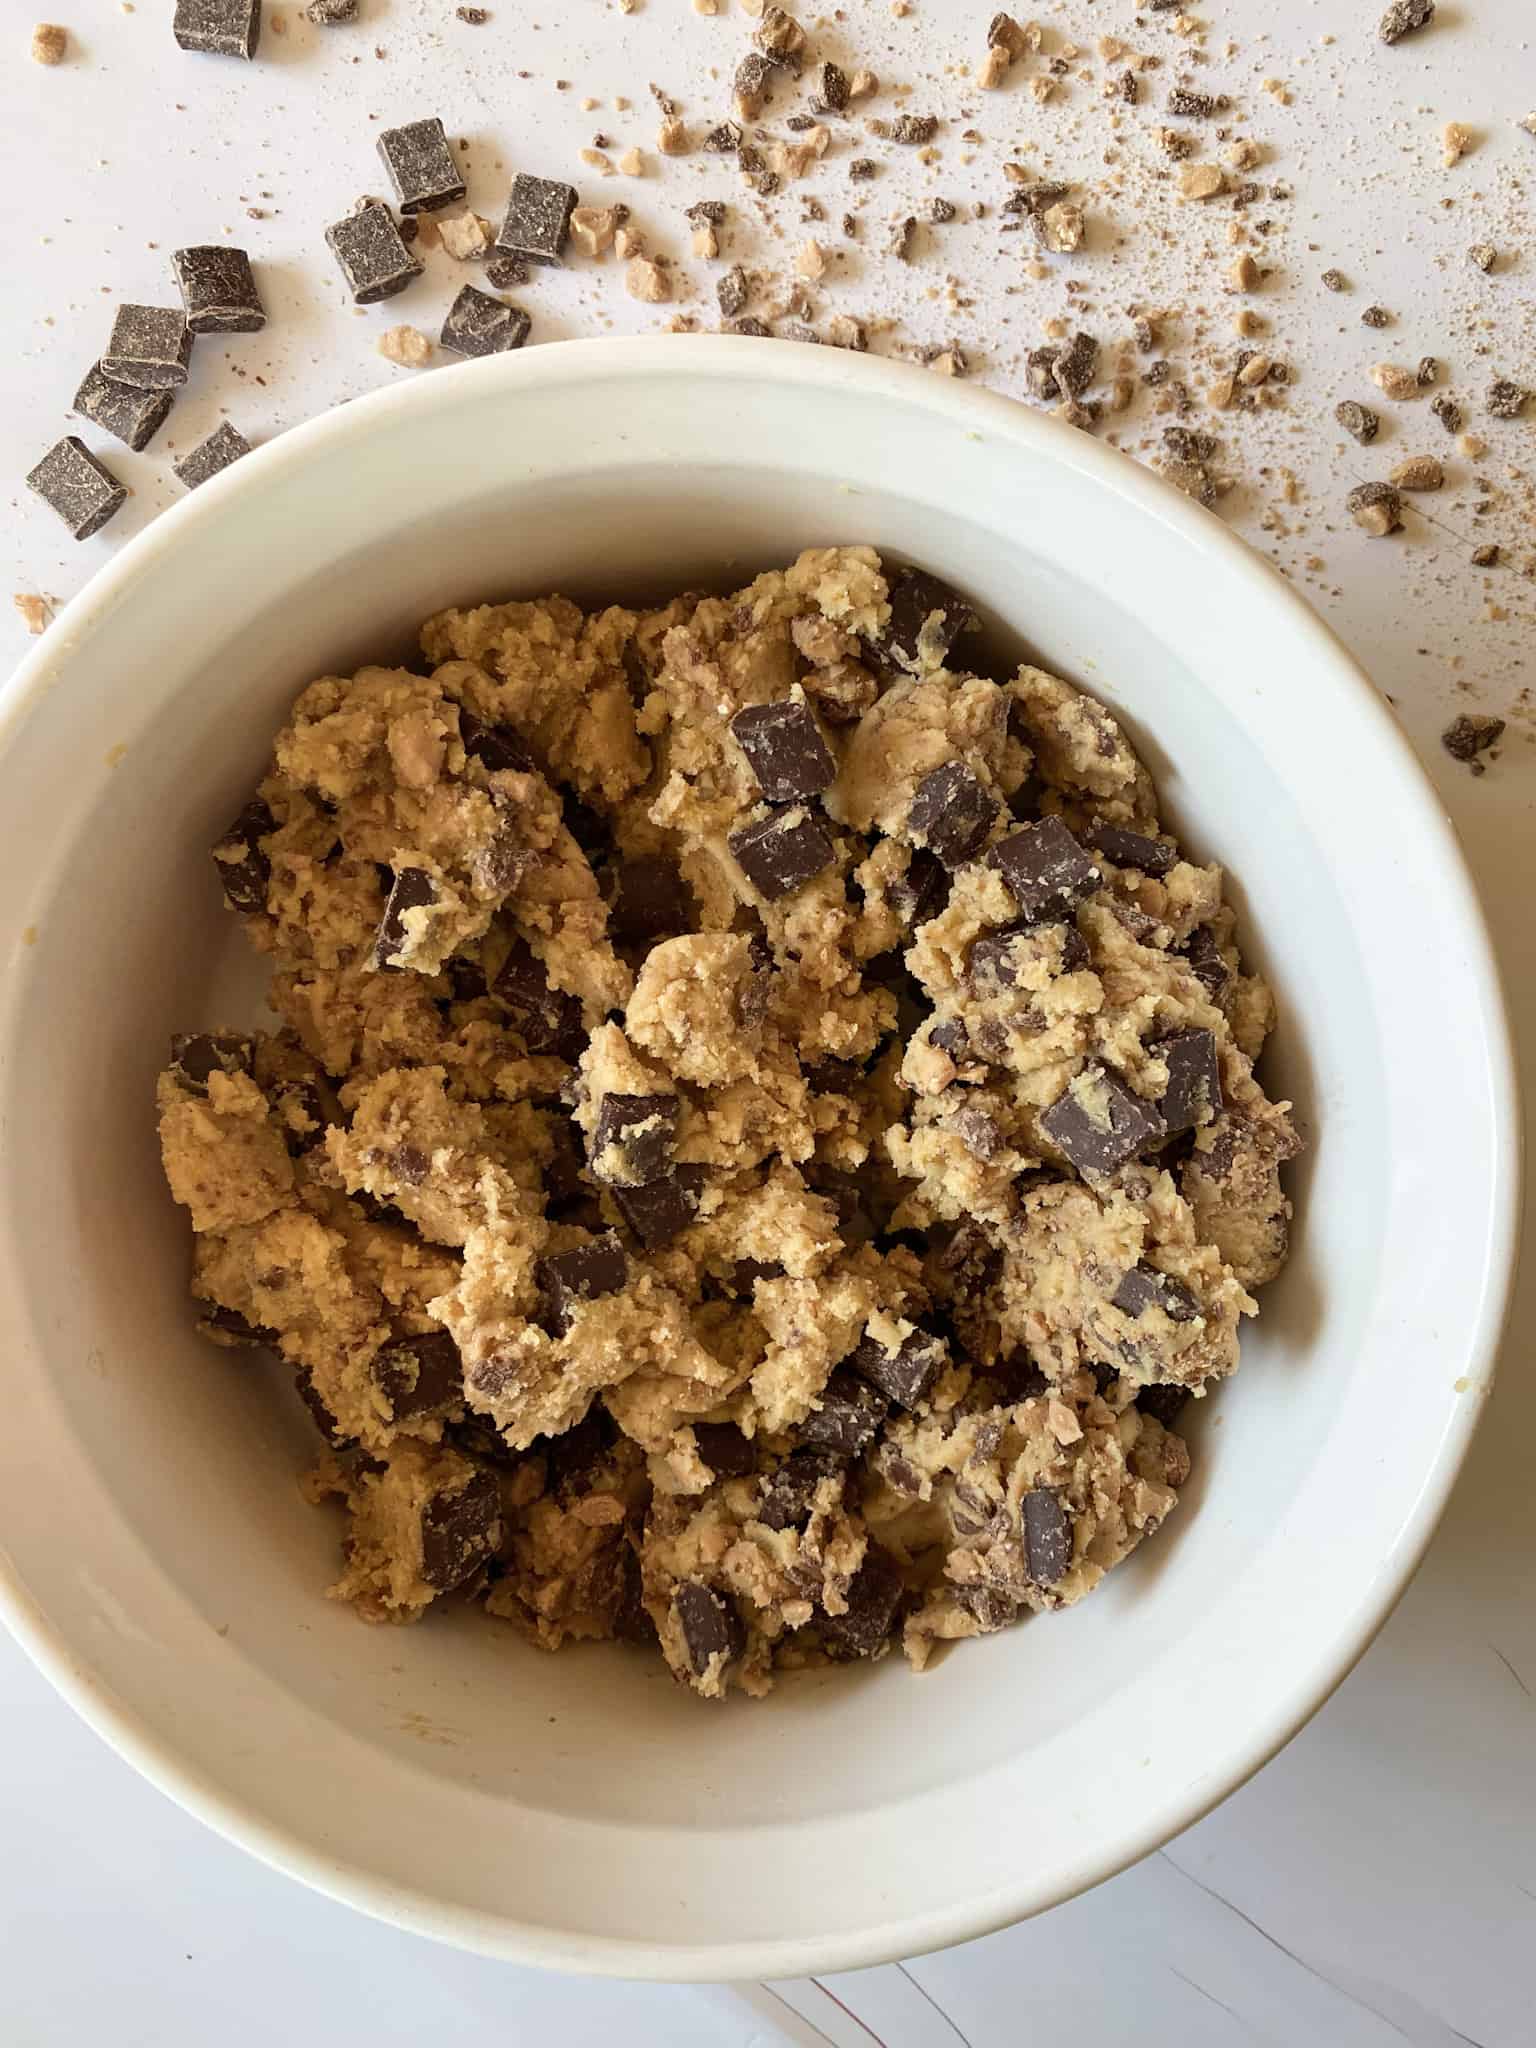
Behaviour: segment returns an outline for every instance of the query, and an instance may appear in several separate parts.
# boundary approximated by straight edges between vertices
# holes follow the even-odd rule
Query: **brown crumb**
[[[1442,746],[1457,760],[1468,763],[1476,763],[1476,757],[1496,744],[1506,730],[1506,720],[1488,715],[1461,713],[1441,733]]]
[[[399,325],[386,330],[378,337],[377,348],[379,353],[396,365],[416,369],[424,367],[431,360],[433,349],[431,340],[411,325]]]
[[[1357,524],[1371,537],[1386,537],[1402,528],[1402,501],[1399,492],[1387,483],[1371,482],[1356,487],[1347,496],[1346,505]]]
[[[32,31],[30,53],[34,61],[45,66],[52,67],[62,63],[68,51],[68,31],[62,26],[50,23],[39,23]]]
[[[1472,565],[1481,568],[1489,568],[1499,565],[1501,551],[1498,544],[1488,543],[1479,546],[1473,550],[1470,558]]]
[[[1453,121],[1446,124],[1442,131],[1442,165],[1446,168],[1452,168],[1473,149],[1476,139],[1473,132],[1462,123]]]

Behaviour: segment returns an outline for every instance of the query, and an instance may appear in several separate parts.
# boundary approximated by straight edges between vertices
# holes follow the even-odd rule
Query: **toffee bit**
[[[1226,110],[1230,102],[1224,98],[1201,93],[1183,88],[1176,88],[1168,94],[1167,111],[1176,117],[1206,119],[1212,118],[1218,113]]]
[[[1335,420],[1359,444],[1368,445],[1376,439],[1380,425],[1380,417],[1375,411],[1355,401],[1345,400],[1335,408]]]
[[[1441,734],[1442,745],[1456,760],[1477,765],[1477,756],[1495,745],[1506,730],[1506,721],[1493,716],[1463,713],[1454,718]]]
[[[1515,419],[1521,416],[1530,396],[1530,392],[1508,379],[1498,379],[1490,388],[1487,398],[1487,410],[1491,416],[1501,419]]]
[[[1447,394],[1440,394],[1431,401],[1430,410],[1447,432],[1453,435],[1459,433],[1463,423],[1463,415],[1461,407]]]
[[[1479,242],[1470,247],[1468,253],[1469,259],[1474,267],[1485,274],[1491,273],[1497,261],[1497,250],[1494,244],[1487,242]]]
[[[1342,293],[1348,289],[1347,281],[1343,273],[1334,267],[1322,272],[1321,281],[1325,288],[1331,292]]]
[[[1400,530],[1402,526],[1402,500],[1398,491],[1387,483],[1371,482],[1356,487],[1347,496],[1346,505],[1357,524],[1371,537],[1382,538]]]
[[[1377,304],[1372,304],[1363,310],[1360,317],[1361,323],[1372,329],[1384,329],[1391,324],[1392,316],[1388,310]]]
[[[898,143],[910,145],[925,145],[932,141],[937,131],[938,121],[936,116],[902,114],[893,122],[891,130],[892,139]]]

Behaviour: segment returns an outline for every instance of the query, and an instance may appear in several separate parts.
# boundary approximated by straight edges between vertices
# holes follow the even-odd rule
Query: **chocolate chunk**
[[[66,436],[56,443],[26,477],[27,487],[44,501],[64,523],[77,542],[91,537],[120,510],[128,495],[127,490],[101,461],[75,436]]]
[[[1051,1489],[1038,1488],[1025,1493],[1021,1506],[1021,1521],[1027,1571],[1034,1582],[1041,1585],[1054,1585],[1064,1576],[1071,1560],[1072,1548],[1071,1528],[1057,1492]]]
[[[941,666],[959,635],[976,629],[979,622],[968,600],[938,578],[916,567],[900,570],[888,586],[890,617],[872,651],[881,665],[895,672],[915,670],[921,665]]]
[[[1216,97],[1177,87],[1170,93],[1167,104],[1169,113],[1176,116],[1188,118],[1210,118],[1223,109],[1226,102]]]
[[[834,61],[824,61],[818,67],[813,77],[811,106],[813,112],[820,114],[840,113],[846,109],[849,99],[850,82],[846,74]]]
[[[715,1424],[695,1422],[693,1432],[701,1460],[718,1478],[742,1477],[750,1474],[755,1470],[756,1456],[752,1442],[734,1424]]]
[[[936,116],[903,114],[896,117],[891,126],[891,138],[898,143],[912,145],[924,145],[932,141],[937,131],[938,122]]]
[[[187,381],[193,338],[181,310],[124,303],[116,309],[109,343],[101,359],[102,372],[113,380],[146,389],[162,390],[182,385]]]
[[[857,1457],[873,1439],[885,1417],[887,1406],[884,1396],[845,1366],[839,1366],[829,1377],[818,1405],[800,1426],[799,1443],[805,1448],[829,1451],[848,1458]]]
[[[502,301],[468,284],[459,291],[447,313],[439,336],[443,348],[470,358],[487,356],[520,348],[527,339],[532,324],[529,314],[520,308]]]
[[[1136,1396],[1135,1406],[1142,1413],[1149,1416],[1167,1428],[1171,1428],[1191,1399],[1191,1389],[1170,1382],[1141,1386]]]
[[[699,915],[696,899],[677,862],[665,856],[642,856],[622,861],[616,869],[616,894],[609,918],[610,934],[616,944],[648,947],[659,940],[695,931]]]
[[[878,175],[879,165],[875,160],[861,157],[851,160],[848,167],[850,181],[861,182],[872,180]]]
[[[459,709],[459,729],[461,742],[467,755],[477,760],[490,772],[535,772],[535,764],[517,731],[508,725],[488,725],[461,705]]]
[[[172,391],[154,391],[108,378],[98,362],[87,373],[72,399],[72,409],[137,452],[142,451],[167,418],[175,399]]]
[[[232,423],[225,421],[186,455],[173,464],[175,474],[184,487],[190,490],[198,487],[251,452],[250,445]]]
[[[457,1344],[445,1330],[393,1339],[376,1354],[370,1369],[372,1379],[390,1405],[395,1422],[428,1416],[460,1403],[463,1398],[463,1367]]]
[[[276,830],[274,817],[264,801],[253,798],[211,850],[226,901],[234,910],[249,914],[265,912],[271,861],[261,845],[262,838]]]
[[[326,27],[346,24],[356,20],[358,12],[359,0],[310,0],[310,4],[303,9],[304,17],[314,25]]]
[[[305,1368],[300,1368],[295,1374],[295,1388],[324,1440],[335,1449],[350,1448],[356,1441],[345,1434],[333,1413],[315,1386],[312,1374]]]
[[[967,964],[967,978],[973,990],[984,996],[1019,985],[1021,966],[1014,943],[1018,938],[1043,928],[1030,924],[1021,923],[980,935],[972,945]],[[1074,924],[1062,924],[1063,972],[1070,972],[1087,963],[1090,951]]]
[[[444,1593],[461,1585],[489,1561],[498,1546],[501,1533],[500,1489],[493,1473],[476,1470],[457,1491],[442,1490],[423,1506],[421,1521],[421,1577],[425,1583]]]
[[[763,897],[773,902],[803,886],[832,863],[836,852],[820,817],[803,803],[769,809],[729,836],[728,845],[734,858]]]
[[[706,151],[719,154],[738,153],[742,142],[742,128],[734,121],[724,121],[707,132],[704,138],[703,146]]]
[[[226,1348],[271,1348],[277,1344],[277,1333],[270,1329],[252,1324],[248,1319],[233,1309],[215,1304],[209,1306],[195,1324],[199,1333]]]
[[[1458,715],[1441,733],[1441,743],[1455,759],[1475,763],[1479,754],[1496,744],[1506,730],[1506,721],[1493,716],[1463,713]]]
[[[195,1093],[206,1094],[208,1081],[214,1073],[251,1075],[255,1048],[250,1038],[236,1034],[203,1034],[175,1034],[171,1041],[171,1071],[182,1084]]]
[[[880,1649],[891,1634],[905,1590],[900,1570],[890,1552],[869,1542],[862,1564],[847,1588],[847,1610],[839,1615],[823,1612],[823,1627],[838,1647],[850,1655],[870,1657]]]
[[[446,1423],[444,1436],[454,1445],[472,1457],[506,1470],[516,1469],[521,1462],[524,1454],[513,1449],[499,1430],[482,1418],[471,1415],[460,1421]]]
[[[1081,331],[1075,333],[1068,347],[1057,355],[1054,365],[1054,378],[1062,393],[1070,397],[1080,396],[1092,383],[1097,373],[1099,344],[1093,336]]]
[[[1004,1149],[1005,1141],[1003,1130],[994,1117],[985,1111],[972,1107],[964,1107],[946,1115],[943,1126],[958,1136],[973,1156],[985,1163],[991,1161]]]
[[[1092,825],[1085,836],[1091,848],[1119,867],[1135,869],[1149,877],[1164,878],[1181,858],[1176,846],[1130,830],[1099,821]]]
[[[1140,1263],[1126,1272],[1110,1299],[1113,1305],[1131,1317],[1139,1317],[1149,1308],[1159,1308],[1175,1322],[1186,1323],[1199,1319],[1201,1312],[1197,1299],[1183,1282],[1144,1263]]]
[[[731,1284],[737,1294],[750,1298],[759,1279],[772,1279],[782,1277],[785,1269],[778,1263],[747,1258],[735,1261],[732,1269]]]
[[[1107,1398],[1110,1390],[1120,1376],[1118,1366],[1106,1360],[1100,1359],[1088,1360],[1088,1369],[1093,1377],[1096,1391],[1100,1398]]]
[[[547,1489],[566,1497],[579,1497],[592,1491],[619,1433],[611,1418],[601,1406],[594,1403],[574,1425],[555,1437],[540,1437],[535,1444],[545,1457]]]
[[[1070,919],[1077,905],[1098,888],[1103,877],[1091,858],[1059,818],[1051,815],[1034,825],[1025,826],[993,847],[986,858],[1002,875],[1026,920],[1036,923]]]
[[[698,1581],[687,1581],[675,1588],[671,1608],[681,1633],[691,1669],[702,1678],[716,1659],[721,1671],[740,1657],[746,1646],[745,1632],[735,1609],[725,1597]]]
[[[733,320],[730,324],[730,332],[737,335],[752,338],[772,338],[772,330],[764,321],[753,316],[748,316]]]
[[[1191,934],[1180,951],[1196,977],[1212,1000],[1219,998],[1230,980],[1230,973],[1210,926],[1198,926]]]
[[[586,1245],[541,1260],[537,1276],[546,1298],[553,1334],[562,1336],[570,1327],[577,1304],[621,1292],[628,1279],[628,1261],[617,1234],[609,1232]]]
[[[513,1012],[513,1025],[530,1055],[551,1054],[571,1062],[578,1058],[586,1040],[580,999],[571,993],[551,988],[541,964],[520,938],[513,943],[504,962],[491,985],[491,995]]]
[[[1218,1116],[1223,1106],[1220,1069],[1214,1033],[1193,1027],[1147,1043],[1147,1052],[1166,1063],[1170,1081],[1157,1106],[1170,1134],[1189,1130]]]
[[[1167,1138],[1167,1129],[1153,1105],[1134,1093],[1111,1067],[1093,1062],[1039,1119],[1040,1130],[1084,1177],[1091,1179],[1111,1175],[1130,1159]]]
[[[1375,441],[1380,429],[1380,415],[1374,410],[1354,400],[1344,400],[1336,406],[1334,415],[1338,424],[1360,445],[1368,445]]]
[[[496,291],[504,291],[520,287],[528,282],[529,274],[527,261],[521,257],[503,255],[487,263],[484,274],[487,282]]]
[[[246,251],[229,245],[197,245],[175,251],[172,260],[183,302],[186,325],[191,334],[257,332],[265,326],[266,317]]]
[[[570,216],[579,198],[572,186],[553,180],[521,173],[514,177],[505,216],[497,239],[497,250],[542,265],[560,265],[568,237]]]
[[[376,304],[401,292],[422,274],[423,265],[410,254],[388,208],[375,200],[325,230],[325,237],[357,305]]]
[[[638,1188],[663,1179],[670,1170],[682,1105],[675,1094],[656,1093],[644,1095],[609,1093],[602,1096],[590,1145],[590,1166],[595,1177],[611,1187]]]
[[[804,1526],[810,1515],[815,1493],[822,1480],[842,1469],[839,1457],[826,1451],[804,1449],[792,1452],[766,1485],[756,1517],[773,1531]]]
[[[638,1560],[633,1550],[626,1545],[623,1551],[621,1567],[621,1591],[614,1621],[614,1634],[623,1642],[651,1649],[657,1643],[657,1632],[654,1620],[644,1602],[642,1576]]]
[[[1008,1353],[988,1369],[989,1374],[997,1383],[1007,1404],[1015,1404],[1046,1394],[1051,1384],[1044,1373],[1023,1348]]]
[[[930,1042],[958,1062],[967,1055],[970,1049],[970,1039],[964,1022],[958,1016],[939,1020],[929,1027],[928,1034]]]
[[[249,60],[255,56],[261,28],[261,0],[176,0],[173,28],[174,37],[183,51],[230,56]]]
[[[924,1399],[948,1361],[947,1350],[942,1339],[919,1329],[901,1341],[893,1353],[867,1330],[848,1360],[853,1370],[891,1401],[912,1410]]]
[[[803,1069],[804,1077],[812,1093],[834,1093],[847,1095],[855,1088],[862,1077],[862,1069],[857,1063],[828,1056]]]
[[[430,117],[380,132],[377,145],[396,192],[400,213],[408,215],[437,210],[465,197],[466,186],[453,157],[441,119]]]
[[[735,319],[743,310],[750,295],[750,287],[744,268],[738,264],[733,266],[720,277],[716,286],[716,296],[722,318]]]
[[[953,759],[927,775],[917,787],[906,821],[906,834],[920,846],[926,846],[947,867],[954,869],[978,852],[998,814],[998,802],[964,763]]]
[[[834,781],[837,768],[810,707],[801,701],[787,700],[775,703],[747,706],[730,720],[730,731],[748,760],[765,800],[774,803],[791,802],[817,795]]]
[[[430,874],[422,868],[402,865],[393,875],[375,944],[373,964],[377,971],[399,970],[405,963],[398,957],[408,944],[407,911],[433,906],[438,900],[436,884]]]
[[[693,1222],[704,1180],[703,1169],[682,1167],[648,1184],[610,1189],[628,1226],[647,1250],[654,1250],[670,1242]]]
[[[949,874],[936,854],[926,848],[913,848],[905,876],[890,885],[889,892],[891,901],[905,925],[911,930],[940,914],[948,902],[951,886]]]
[[[1036,774],[1030,773],[1007,800],[1007,807],[1011,816],[1019,823],[1030,823],[1038,821],[1041,815],[1041,803],[1044,792],[1044,784]]]
[[[1432,20],[1435,10],[1435,0],[1393,0],[1381,18],[1378,28],[1379,40],[1390,45],[1423,28]]]

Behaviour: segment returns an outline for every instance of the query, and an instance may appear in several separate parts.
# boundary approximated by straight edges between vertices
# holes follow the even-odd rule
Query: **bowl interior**
[[[1424,793],[1323,634],[1223,537],[1053,428],[935,406],[907,379],[743,369],[690,341],[686,378],[664,349],[633,374],[592,364],[563,376],[466,373],[431,403],[373,403],[207,487],[63,633],[0,754],[7,979],[0,1103],[7,1429],[0,1447],[0,1532],[27,1625],[93,1715],[178,1794],[299,1874],[427,1930],[574,1967],[723,1975],[872,1960],[1051,1902],[1151,1845],[1251,1769],[1339,1675],[1379,1617],[1453,1465],[1466,1405],[1454,1387],[1498,1303],[1500,1222],[1512,1199],[1501,1145],[1497,1007],[1479,930]],[[1283,1013],[1265,1079],[1295,1101],[1312,1149],[1294,1177],[1298,1248],[1245,1342],[1241,1377],[1196,1414],[1196,1474],[1172,1523],[1082,1607],[965,1647],[918,1680],[899,1665],[795,1679],[766,1703],[702,1707],[648,1661],[602,1646],[549,1658],[481,1619],[443,1613],[414,1629],[367,1629],[324,1599],[338,1527],[294,1490],[316,1439],[280,1368],[208,1348],[189,1327],[187,1231],[159,1176],[152,1085],[172,1029],[256,1018],[262,976],[221,907],[206,848],[245,798],[290,700],[308,679],[374,657],[413,658],[413,628],[442,604],[560,589],[593,601],[732,586],[808,544],[859,540],[925,563],[980,601],[998,657],[1029,656],[1090,688],[1126,720],[1187,843],[1231,866],[1245,954],[1273,977]],[[1452,1152],[1459,1213],[1436,1215]],[[1413,1074],[1435,1073],[1433,1128]],[[1429,988],[1415,966],[1427,947],[1444,968]]]

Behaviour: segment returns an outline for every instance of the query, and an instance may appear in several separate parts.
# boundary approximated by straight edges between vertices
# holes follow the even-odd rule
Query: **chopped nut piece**
[[[870,70],[861,68],[854,71],[850,79],[848,97],[851,102],[873,96],[879,89],[878,77]]]
[[[1220,167],[1212,164],[1198,163],[1187,165],[1180,175],[1179,188],[1183,197],[1194,200],[1207,200],[1222,193],[1225,188],[1225,176]]]
[[[1348,494],[1346,505],[1358,525],[1372,537],[1385,537],[1401,529],[1402,502],[1399,492],[1389,484],[1373,482],[1358,486]]]
[[[831,345],[848,349],[854,352],[866,352],[868,347],[867,332],[862,322],[846,314],[837,314],[830,319],[827,326],[827,336]]]
[[[1231,143],[1226,152],[1227,162],[1234,170],[1247,171],[1257,168],[1263,160],[1263,152],[1259,145],[1250,139],[1241,138]]]
[[[1416,493],[1442,489],[1445,480],[1443,466],[1437,458],[1430,456],[1419,456],[1405,459],[1394,467],[1389,474],[1390,483],[1400,489]]]
[[[377,344],[378,352],[391,362],[403,367],[422,368],[430,361],[434,348],[429,338],[410,325],[400,325],[386,330],[380,335]]]
[[[627,262],[644,254],[645,238],[641,231],[622,222],[616,229],[614,240],[615,253],[619,261]]]
[[[1445,168],[1452,168],[1474,147],[1475,139],[1473,132],[1462,123],[1452,122],[1446,124],[1442,132],[1443,153],[1441,162]]]
[[[1267,380],[1275,366],[1271,357],[1262,353],[1254,353],[1247,358],[1237,373],[1237,381],[1245,387],[1256,387]]]
[[[656,146],[661,155],[678,156],[687,153],[690,147],[688,131],[683,121],[674,115],[663,119],[657,132]]]
[[[694,227],[691,236],[691,251],[695,257],[708,261],[716,260],[721,252],[717,230],[712,224],[705,222]]]
[[[1372,380],[1388,397],[1398,401],[1405,401],[1422,395],[1422,389],[1415,371],[1390,363],[1379,363],[1371,367],[1370,374]]]
[[[977,77],[978,83],[983,90],[995,90],[1001,87],[1012,67],[1013,59],[1003,45],[992,45],[987,51]]]
[[[1470,557],[1472,565],[1482,568],[1489,568],[1497,565],[1500,559],[1500,547],[1496,544],[1488,543],[1475,548]]]
[[[626,176],[636,177],[644,174],[645,166],[642,152],[637,148],[631,147],[619,158],[618,169]]]
[[[1380,424],[1379,415],[1373,410],[1354,401],[1347,400],[1340,403],[1335,410],[1335,417],[1339,425],[1355,440],[1362,445],[1368,445],[1376,439]]]

